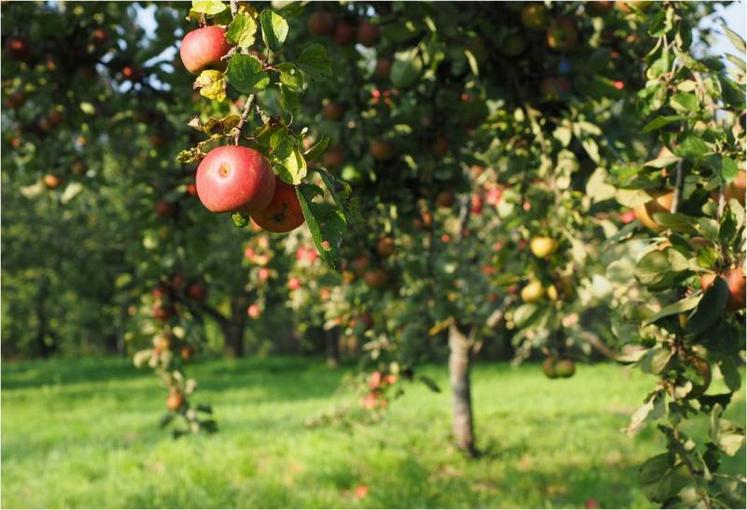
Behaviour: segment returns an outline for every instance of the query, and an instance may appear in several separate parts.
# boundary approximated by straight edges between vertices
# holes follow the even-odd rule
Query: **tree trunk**
[[[48,293],[49,282],[46,277],[42,277],[38,290],[36,304],[36,310],[38,325],[36,339],[37,354],[44,358],[50,357],[56,350],[55,336],[48,329],[48,322],[46,310],[46,300]],[[46,337],[50,337],[52,341],[48,342]]]
[[[246,314],[245,312],[246,302],[241,296],[231,303],[231,316],[229,320],[225,322],[221,321],[221,326],[224,336],[224,350],[227,356],[237,358],[244,356],[244,334],[246,319]]]
[[[324,331],[324,335],[326,346],[326,355],[327,365],[330,367],[338,367],[340,359],[339,342],[339,332],[337,328],[332,328],[332,329]]]
[[[470,380],[470,367],[471,341],[460,331],[456,325],[452,324],[449,328],[449,346],[450,350],[449,363],[449,371],[453,402],[453,430],[457,446],[471,456],[476,456],[474,435]]]

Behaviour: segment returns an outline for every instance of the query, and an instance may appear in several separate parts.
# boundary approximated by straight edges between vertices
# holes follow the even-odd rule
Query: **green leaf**
[[[722,218],[722,221],[719,230],[719,239],[722,245],[728,245],[736,238],[738,231],[736,217],[730,209],[727,209]]]
[[[314,161],[319,159],[323,155],[330,143],[330,139],[327,135],[322,135],[320,139],[315,143],[309,149],[304,152],[304,156],[307,161]]]
[[[338,251],[342,241],[342,237],[347,228],[346,218],[342,211],[325,202],[314,202],[315,197],[323,195],[322,190],[317,186],[309,184],[302,184],[296,188],[299,200],[303,213],[316,248],[323,260],[334,269],[336,267],[339,256]]]
[[[288,34],[289,27],[287,21],[281,16],[271,10],[266,9],[261,12],[260,17],[260,23],[262,30],[263,39],[266,45],[273,51],[278,51],[285,41]]]
[[[691,135],[686,138],[676,147],[674,149],[675,154],[681,157],[686,158],[699,159],[706,155],[710,150],[706,143],[701,138]]]
[[[441,391],[439,387],[435,381],[429,377],[421,375],[416,378],[420,381],[431,391],[436,393],[440,393]]]
[[[663,372],[672,356],[672,353],[670,349],[660,347],[656,347],[651,349],[643,356],[639,362],[641,368],[644,372],[656,375]]]
[[[672,154],[662,156],[644,163],[644,166],[648,167],[657,168],[664,168],[669,166],[681,160],[681,158]]]
[[[747,46],[746,48],[745,42],[739,35],[730,29],[728,27],[724,26],[725,33],[732,43],[735,48],[741,53],[744,54],[747,50]]]
[[[718,276],[709,290],[705,293],[700,301],[696,310],[692,317],[688,320],[686,328],[686,334],[691,335],[699,335],[705,331],[721,317],[725,308],[728,298],[729,291],[726,282]]]
[[[680,115],[670,115],[668,116],[662,116],[658,117],[644,126],[642,130],[644,134],[645,133],[649,133],[655,130],[657,130],[669,124],[686,119],[687,117]]]
[[[671,98],[670,101],[672,108],[678,111],[693,112],[697,112],[700,106],[697,96],[695,94],[687,93],[678,93]]]
[[[663,416],[666,412],[666,399],[663,392],[656,392],[645,404],[637,409],[633,414],[626,430],[628,434],[633,435],[640,431],[647,420],[655,420]]]
[[[231,216],[233,222],[235,227],[240,228],[246,227],[249,223],[249,217],[245,214],[241,212],[234,212]]]
[[[651,324],[664,317],[665,317],[677,314],[694,309],[700,301],[702,297],[701,295],[693,295],[664,307],[656,314],[645,322],[644,325]]]
[[[220,13],[227,9],[227,7],[222,1],[218,0],[193,0],[191,10],[197,13],[204,14],[208,16],[212,16]]]
[[[736,162],[732,159],[725,156],[721,158],[721,177],[727,184],[734,180],[738,173],[738,167]]]
[[[695,225],[698,223],[696,219],[680,213],[673,213],[657,212],[652,214],[652,218],[664,228],[668,228],[676,232],[685,233],[696,233]]]
[[[672,464],[672,457],[666,453],[650,458],[640,466],[638,474],[639,483],[644,486],[658,483],[670,467]]]
[[[296,143],[295,139],[291,136],[286,136],[280,144],[276,148],[272,154],[273,160],[273,168],[280,179],[289,184],[298,185],[306,175],[307,171],[307,164]]]
[[[558,126],[553,132],[553,137],[559,141],[563,147],[567,147],[570,143],[572,138],[572,132],[570,128],[566,126]]]
[[[288,63],[276,64],[276,69],[278,70],[281,84],[288,89],[295,91],[300,91],[303,87],[303,75],[295,65]]]
[[[229,26],[226,34],[229,41],[244,49],[248,48],[254,44],[257,27],[256,23],[253,17],[245,13],[238,13]]]
[[[416,47],[412,49],[396,53],[394,62],[391,71],[391,79],[394,86],[399,87],[406,87],[418,80],[422,71],[423,63]]]
[[[225,101],[226,95],[226,83],[224,74],[222,72],[215,70],[203,70],[195,81],[195,85],[200,89],[200,94],[208,99],[219,102]]]
[[[738,391],[741,387],[741,376],[739,370],[739,368],[732,358],[724,355],[719,361],[719,368],[724,378],[724,382],[729,389],[733,391]]]
[[[229,83],[240,92],[247,94],[252,94],[267,87],[270,82],[269,75],[263,71],[263,66],[261,62],[252,56],[236,54],[230,59],[227,72]]]
[[[330,78],[333,74],[331,64],[325,48],[321,44],[315,43],[304,49],[295,64],[312,80],[320,80]]]

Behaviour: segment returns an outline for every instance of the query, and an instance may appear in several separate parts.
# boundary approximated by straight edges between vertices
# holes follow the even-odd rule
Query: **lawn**
[[[651,385],[651,378],[615,365],[581,366],[572,380],[547,380],[537,365],[480,364],[473,376],[478,441],[483,455],[477,460],[464,459],[450,444],[450,398],[448,392],[432,393],[420,384],[410,384],[381,423],[346,428],[333,426],[308,429],[304,420],[354,401],[354,395],[338,386],[351,367],[330,370],[318,359],[213,360],[195,364],[191,370],[201,384],[197,399],[213,403],[221,432],[175,439],[155,426],[163,410],[164,390],[147,370],[135,370],[127,359],[60,360],[2,364],[2,507],[583,507],[586,498],[596,498],[603,507],[651,507],[636,485],[635,466],[663,447],[659,435],[651,425],[633,440],[619,431]],[[423,369],[446,390],[446,370],[434,366]],[[744,423],[744,390],[730,414]],[[744,448],[728,468],[744,469]]]

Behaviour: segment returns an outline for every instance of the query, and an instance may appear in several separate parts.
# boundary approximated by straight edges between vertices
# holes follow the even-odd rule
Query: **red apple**
[[[259,318],[261,315],[261,309],[258,304],[255,303],[248,306],[247,310],[247,314],[250,318],[255,319]]]
[[[737,200],[740,204],[745,205],[745,195],[747,188],[747,184],[746,180],[747,174],[744,169],[741,169],[733,181],[724,187],[724,196],[727,201],[733,198]]]
[[[315,12],[310,15],[308,22],[309,31],[316,36],[322,36],[331,34],[335,27],[335,21],[332,13],[320,11],[321,12]]]
[[[344,160],[344,153],[340,145],[333,145],[327,149],[323,156],[322,161],[323,166],[332,169],[336,168],[343,164]]]
[[[364,281],[369,287],[376,288],[381,288],[387,283],[389,278],[387,272],[383,269],[373,269],[365,272],[363,276]]]
[[[168,218],[173,216],[175,212],[175,206],[171,203],[164,200],[159,200],[156,204],[155,208],[157,217],[163,219]]]
[[[43,178],[43,182],[46,188],[50,190],[55,190],[60,186],[62,182],[61,178],[53,174],[46,174]]]
[[[380,35],[380,28],[376,25],[370,23],[364,20],[358,25],[357,42],[367,47],[373,47],[378,42]]]
[[[334,33],[332,38],[335,43],[340,46],[346,46],[352,44],[355,39],[355,29],[349,22],[342,20],[337,23],[334,29]]]
[[[394,253],[395,249],[395,243],[393,237],[383,237],[378,240],[377,247],[377,252],[381,257],[385,258],[390,256]]]
[[[188,287],[187,292],[188,297],[196,301],[203,301],[206,296],[206,289],[202,284],[198,283],[193,283]]]
[[[472,194],[470,201],[471,201],[471,213],[477,215],[481,214],[483,207],[483,199],[481,195],[477,194]]]
[[[270,277],[270,271],[267,267],[263,267],[258,270],[258,276],[259,280],[263,282],[267,281]]]
[[[495,187],[488,190],[486,194],[486,201],[489,205],[493,206],[497,206],[500,202],[501,196],[502,198],[503,189],[499,187]]]
[[[220,63],[221,58],[229,52],[231,48],[225,37],[225,32],[222,28],[215,26],[208,26],[188,32],[182,41],[180,49],[180,54],[183,64],[190,72],[194,74],[207,67]]]
[[[745,274],[741,266],[724,271],[720,276],[726,283],[728,287],[729,293],[726,309],[730,311],[735,311],[744,309],[746,301],[745,293],[747,288],[747,282],[745,278]],[[713,285],[716,277],[716,273],[709,273],[701,276],[701,286],[705,292]]]
[[[443,191],[439,192],[436,198],[436,205],[441,208],[451,208],[455,203],[455,195],[453,191],[449,190],[447,191]]]
[[[377,59],[376,65],[374,71],[374,76],[382,80],[386,80],[389,79],[391,71],[392,63],[391,59],[385,57],[381,57]]]
[[[241,146],[223,146],[211,150],[197,168],[196,183],[198,197],[207,209],[216,213],[242,210],[257,211],[266,208],[273,199],[275,192],[276,180],[268,162],[258,151]]]
[[[354,272],[360,276],[368,269],[370,262],[368,256],[362,255],[357,257],[352,261],[351,266]]]
[[[288,287],[290,291],[294,291],[300,289],[301,287],[301,280],[296,277],[291,277],[288,281]]]
[[[278,233],[290,232],[304,223],[304,218],[300,203],[297,195],[295,186],[288,184],[278,178],[276,182],[275,193],[272,200],[266,208],[252,213],[252,218],[256,224],[268,231]]]
[[[343,119],[345,112],[345,108],[342,104],[331,101],[324,105],[322,110],[322,114],[325,119],[335,121],[339,121]]]
[[[23,37],[17,36],[9,37],[6,43],[6,47],[11,57],[18,59],[23,58],[28,55],[29,51],[29,45],[27,40]]]
[[[391,143],[386,141],[378,140],[372,140],[369,145],[369,152],[374,159],[378,161],[389,161],[394,155],[394,149]]]

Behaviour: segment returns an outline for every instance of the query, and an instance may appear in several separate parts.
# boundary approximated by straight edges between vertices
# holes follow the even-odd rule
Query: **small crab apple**
[[[228,53],[231,48],[226,39],[225,32],[222,28],[215,26],[208,26],[188,32],[182,41],[180,49],[180,54],[183,64],[190,72],[194,74],[207,67],[220,63],[222,57]]]
[[[207,209],[215,213],[245,210],[261,210],[267,207],[273,199],[275,193],[276,179],[267,160],[258,152],[249,148],[238,146],[223,146],[211,150],[198,167],[196,177],[196,186],[199,199]]]
[[[304,217],[298,197],[296,193],[296,187],[278,179],[275,186],[275,193],[270,203],[263,209],[252,213],[252,218],[256,224],[265,230],[276,233],[283,233],[290,232],[304,223]]]
[[[247,314],[250,318],[255,319],[259,318],[261,315],[261,309],[258,304],[254,303],[254,304],[249,305],[247,309]]]

